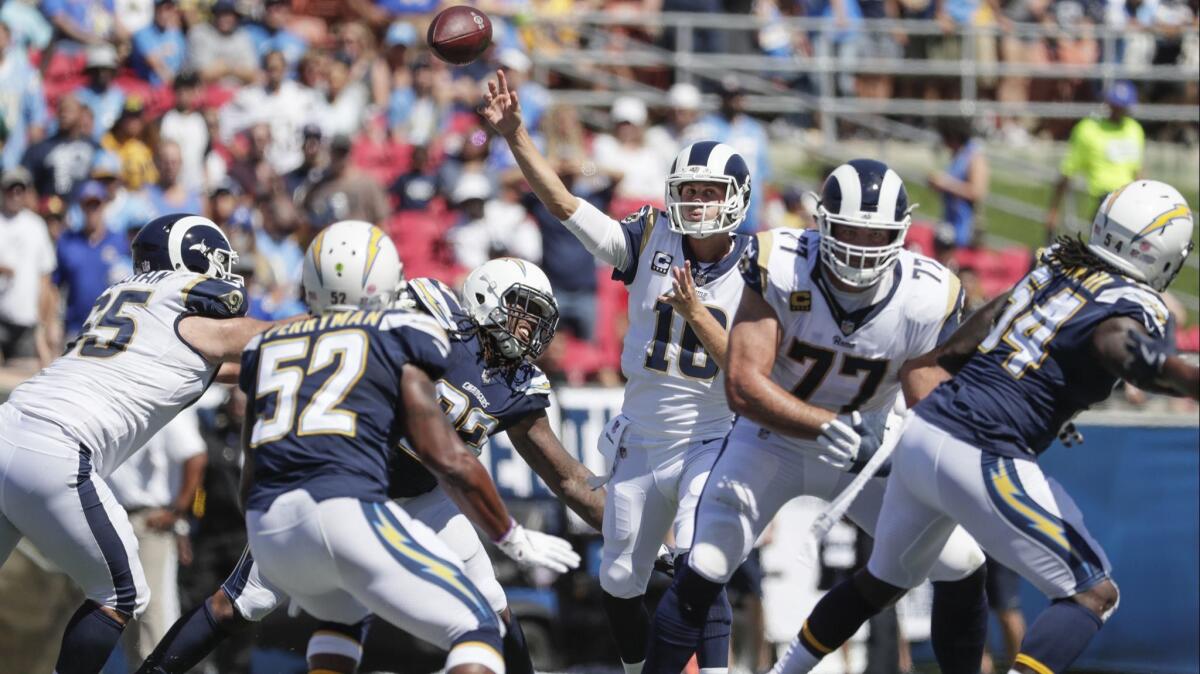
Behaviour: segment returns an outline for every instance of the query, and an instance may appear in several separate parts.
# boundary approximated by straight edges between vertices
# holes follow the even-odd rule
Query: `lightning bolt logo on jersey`
[[[524,360],[511,370],[489,369],[484,356],[484,345],[472,322],[450,288],[434,279],[418,278],[408,282],[408,292],[417,309],[432,317],[451,335],[449,364],[437,384],[440,404],[466,446],[478,455],[486,438],[505,430],[530,414],[549,407],[551,387],[548,379],[537,366]],[[389,494],[393,498],[419,496],[437,487],[436,478],[400,443],[401,450],[392,463]]]
[[[178,321],[192,315],[227,319],[245,314],[245,288],[236,283],[184,270],[139,272],[109,287],[97,300],[78,338],[68,347],[64,355],[13,391],[8,402],[27,414],[57,424],[91,451],[93,465],[100,476],[107,476],[181,410],[199,398],[215,376],[217,368],[178,336]]]
[[[931,350],[958,326],[964,293],[956,276],[935,260],[901,249],[898,259],[878,289],[879,301],[854,311],[843,310],[823,273],[819,252],[821,237],[818,231],[781,228],[757,234],[741,265],[748,291],[760,293],[777,314],[783,333],[771,378],[803,401],[839,413],[858,410],[865,415],[887,415],[900,396],[899,370],[904,363]],[[757,434],[760,439],[786,446],[817,450],[816,442],[773,434],[747,418],[738,419],[733,433]]]
[[[974,355],[954,379],[941,385],[915,410],[922,417],[961,440],[983,450],[1014,458],[1034,458],[1049,447],[1064,424],[1079,412],[1107,398],[1119,380],[1098,364],[1092,354],[1091,339],[1095,327],[1110,317],[1127,316],[1141,322],[1153,337],[1165,339],[1170,317],[1164,302],[1151,288],[1119,275],[1082,268],[1065,270],[1044,263],[1033,270],[1013,290],[1004,313]]]
[[[721,326],[730,327],[745,285],[736,269],[738,260],[749,244],[752,237],[734,233],[732,251],[716,263],[697,263],[683,247],[684,236],[668,228],[667,214],[648,206],[621,222],[630,256],[625,269],[614,270],[613,278],[626,284],[629,291],[629,326],[624,339],[621,363],[627,381],[622,412],[644,431],[669,436],[703,438],[724,436],[733,418],[725,397],[722,373],[705,352],[696,332],[659,297],[673,290],[670,269],[691,260],[698,296]]]

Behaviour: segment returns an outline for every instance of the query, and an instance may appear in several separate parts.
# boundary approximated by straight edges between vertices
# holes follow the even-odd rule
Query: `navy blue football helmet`
[[[135,273],[164,270],[172,271],[185,269],[215,278],[241,282],[231,270],[238,257],[226,236],[214,222],[201,216],[181,213],[161,216],[149,222],[138,232],[131,245]]]
[[[700,141],[688,145],[676,157],[666,184],[665,201],[670,231],[701,239],[716,234],[732,232],[743,222],[750,204],[751,185],[749,169],[743,157],[731,146],[714,141]],[[725,195],[714,217],[703,217],[689,220],[685,215],[700,209],[707,214],[713,205],[698,201],[684,201],[680,188],[687,182],[712,182],[721,184],[725,190]]]
[[[821,236],[820,251],[822,261],[838,279],[854,287],[867,287],[873,285],[895,264],[911,222],[910,214],[916,205],[910,205],[902,179],[884,163],[869,159],[855,159],[836,168],[824,182],[817,213]],[[839,240],[834,233],[835,225],[845,233],[844,227],[889,231],[883,245],[862,245]]]

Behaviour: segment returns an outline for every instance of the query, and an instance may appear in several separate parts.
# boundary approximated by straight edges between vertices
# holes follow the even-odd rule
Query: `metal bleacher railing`
[[[597,12],[530,18],[526,26],[549,35],[567,29],[579,40],[532,53],[536,78],[545,82],[553,71],[569,83],[553,90],[556,102],[594,109],[608,107],[617,95],[636,95],[651,105],[666,106],[668,102],[664,89],[619,74],[619,68],[670,72],[670,81],[695,83],[703,89],[733,73],[746,94],[746,111],[769,116],[808,114],[820,133],[806,135],[807,150],[827,158],[843,159],[846,130],[861,129],[876,138],[929,147],[939,144],[935,132],[900,120],[913,117],[1024,118],[1078,119],[1102,110],[1095,101],[1003,102],[981,96],[986,83],[1009,77],[1037,80],[1078,80],[1094,82],[1096,92],[1119,78],[1150,86],[1165,84],[1195,86],[1199,79],[1193,56],[1175,64],[1125,64],[1118,59],[1121,42],[1130,39],[1131,31],[1091,25],[1068,28],[1035,24],[1012,24],[1006,35],[1023,40],[1092,38],[1099,46],[1099,61],[1085,65],[977,60],[977,42],[996,39],[1002,34],[997,26],[962,26],[958,35],[962,41],[959,59],[837,58],[835,36],[846,29],[830,19],[782,17],[769,20],[751,15],[682,13],[622,14]],[[812,55],[777,56],[739,53],[698,53],[697,31],[757,31],[768,25],[807,34]],[[844,73],[928,77],[957,82],[957,97],[938,100],[903,98],[874,99],[838,94],[837,77]],[[1031,155],[1030,150],[994,143],[987,149],[994,176],[1008,174],[1032,185],[1049,185],[1058,179],[1057,160]],[[945,36],[935,20],[863,20],[853,26],[863,41],[901,32],[909,36]],[[1194,127],[1200,123],[1200,105],[1146,101],[1138,105],[1136,117],[1143,122],[1169,122]],[[1033,222],[1041,222],[1045,207],[992,190],[987,199],[987,207]],[[674,31],[674,50],[638,39],[624,40],[620,50],[609,48],[612,32],[625,27],[652,34]],[[1194,151],[1169,161],[1187,174],[1185,179],[1195,183]],[[1066,225],[1076,232],[1080,226],[1072,189],[1063,210]],[[805,88],[783,88],[776,78],[803,74],[810,80]],[[1182,43],[1195,45],[1198,30],[1192,25],[1175,34]],[[715,108],[716,96],[707,95],[704,107]],[[1194,311],[1199,305],[1193,296],[1184,301]],[[1162,148],[1175,156],[1178,148]]]

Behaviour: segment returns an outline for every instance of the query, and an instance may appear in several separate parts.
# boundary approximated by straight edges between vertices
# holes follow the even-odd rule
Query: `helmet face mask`
[[[744,159],[730,146],[712,141],[702,141],[690,145],[681,151],[674,162],[665,187],[665,201],[669,228],[673,232],[696,238],[702,238],[734,231],[744,221],[750,202],[750,175]],[[720,186],[724,196],[719,200],[700,200],[687,186],[696,183],[715,183]],[[702,209],[698,219],[690,214],[697,209]]]
[[[463,305],[471,319],[482,333],[490,365],[512,364],[526,360],[535,360],[543,354],[553,338],[558,325],[559,311],[548,278],[535,264],[512,258],[498,258],[478,267],[468,275],[463,287]]]
[[[898,175],[881,162],[859,159],[840,166],[825,181],[817,213],[817,220],[821,235],[820,246],[821,262],[838,281],[855,288],[867,288],[879,282],[895,263],[903,247],[915,205],[909,206],[906,191]]]

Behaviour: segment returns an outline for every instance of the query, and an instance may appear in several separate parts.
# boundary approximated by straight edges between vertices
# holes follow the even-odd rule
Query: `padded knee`
[[[743,560],[748,548],[746,541],[748,535],[743,525],[742,510],[754,505],[739,498],[732,489],[719,489],[713,498],[703,502],[697,517],[697,526],[688,562],[691,568],[706,579],[719,584],[727,583]]]
[[[628,599],[644,595],[648,582],[651,568],[640,571],[633,568],[632,555],[624,554],[614,558],[604,557],[601,562],[599,577],[602,589],[611,596],[622,599]]]
[[[982,550],[975,541],[959,529],[950,537],[929,573],[929,580],[935,582],[944,581],[953,582],[962,580],[970,576],[985,564],[986,558]]]

